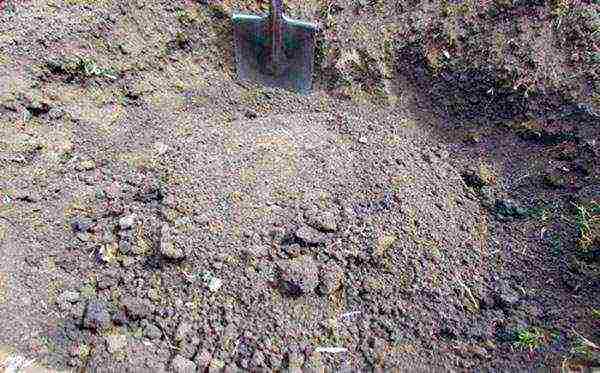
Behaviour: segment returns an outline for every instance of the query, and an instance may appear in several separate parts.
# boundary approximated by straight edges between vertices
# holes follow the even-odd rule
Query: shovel
[[[234,14],[232,18],[234,35],[236,66],[239,79],[252,81],[267,86],[281,88],[303,94],[310,93],[312,86],[312,79],[316,25],[286,18],[282,12],[282,0],[271,0],[270,14],[263,17],[244,14]]]

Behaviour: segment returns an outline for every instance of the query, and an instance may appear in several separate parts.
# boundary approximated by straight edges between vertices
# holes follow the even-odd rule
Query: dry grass
[[[596,201],[592,201],[588,203],[576,205],[576,223],[579,235],[578,242],[578,247],[585,251],[600,247],[600,202]]]

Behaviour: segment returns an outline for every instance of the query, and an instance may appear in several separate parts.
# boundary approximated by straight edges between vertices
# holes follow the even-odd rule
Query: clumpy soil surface
[[[369,12],[378,2],[332,2],[324,9],[310,2],[287,2],[289,14],[321,22],[314,92],[306,96],[236,81],[228,16],[235,10],[261,12],[261,8],[227,2],[40,0],[0,2],[0,348],[0,367],[13,369],[28,358],[49,369],[93,372],[324,369],[328,371],[360,371],[376,369],[433,370],[579,369],[598,365],[600,221],[599,118],[591,106],[556,99],[559,95],[528,97],[502,87],[488,70],[433,70],[423,49],[379,41],[382,49],[363,48],[353,40],[385,39],[376,30],[399,20],[396,13]],[[346,28],[358,14],[366,21],[362,29]]]

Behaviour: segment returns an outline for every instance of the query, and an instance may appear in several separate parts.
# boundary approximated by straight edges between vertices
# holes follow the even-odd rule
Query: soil
[[[337,2],[325,17],[311,2],[288,2],[287,12],[298,18],[317,19],[326,31],[320,35],[313,94],[304,96],[236,81],[228,16],[233,10],[259,12],[259,7],[228,2],[39,0],[0,2],[0,362],[9,372],[30,360],[52,370],[103,372],[124,371],[286,370],[299,369],[350,371],[399,368],[405,370],[530,370],[544,368],[575,370],[599,365],[598,238],[584,251],[577,208],[600,201],[599,123],[596,111],[552,93],[527,97],[500,85],[497,76],[480,68],[432,71],[429,56],[411,45],[388,46],[374,30],[397,21],[395,13],[368,15],[369,2]],[[362,44],[342,33],[332,36],[330,22],[350,34],[362,34]],[[357,11],[369,27],[350,28]]]

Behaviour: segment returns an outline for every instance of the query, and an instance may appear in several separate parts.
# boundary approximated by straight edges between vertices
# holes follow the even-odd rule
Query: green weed
[[[578,247],[586,252],[595,245],[600,245],[600,203],[596,201],[592,201],[586,204],[575,205],[576,210],[575,223],[577,227],[579,236],[578,241]]]
[[[570,352],[574,355],[582,358],[588,361],[597,361],[600,356],[600,347],[583,336],[578,333],[578,337],[573,347]]]
[[[56,61],[49,61],[46,66],[53,72],[63,74],[68,74],[74,76],[80,76],[86,78],[104,78],[117,79],[114,73],[111,69],[100,67],[94,59],[81,56],[72,56]]]
[[[517,347],[523,349],[527,349],[531,351],[541,346],[544,336],[540,330],[536,328],[531,328],[519,330],[516,334],[516,339],[514,343]]]

